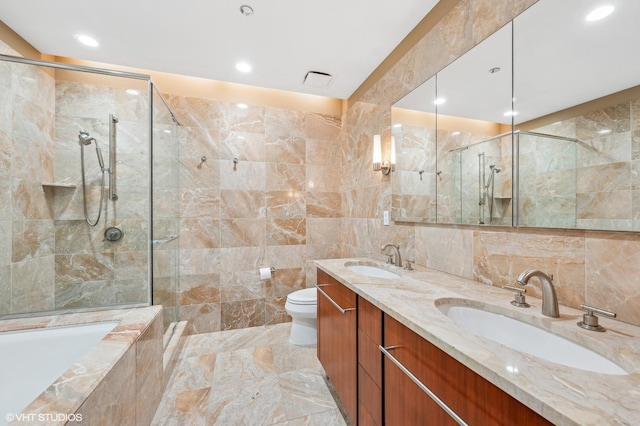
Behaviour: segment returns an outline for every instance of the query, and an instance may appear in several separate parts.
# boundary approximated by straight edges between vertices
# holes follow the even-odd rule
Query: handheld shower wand
[[[79,131],[79,140],[81,148],[81,169],[82,175],[83,197],[83,204],[85,220],[92,227],[97,225],[101,216],[102,212],[104,198],[105,172],[109,171],[104,166],[104,162],[100,147],[96,139],[90,136],[88,132],[84,131]],[[85,170],[84,147],[90,145],[93,141],[96,146],[96,153],[101,172],[100,204],[97,217],[94,222],[89,219],[87,204],[86,185]]]

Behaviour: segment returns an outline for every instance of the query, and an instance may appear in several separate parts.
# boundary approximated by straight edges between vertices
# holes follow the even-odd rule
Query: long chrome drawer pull
[[[387,350],[389,350],[397,348],[397,346],[386,348],[379,346],[379,350],[391,361],[406,375],[438,405],[460,425],[467,426],[467,424],[450,408],[437,396],[415,376],[402,364]]]
[[[341,313],[342,314],[344,314],[349,311],[353,311],[357,309],[355,308],[348,308],[344,309],[339,305],[325,292],[321,289],[322,285],[317,285],[316,287],[318,291],[334,305]]]

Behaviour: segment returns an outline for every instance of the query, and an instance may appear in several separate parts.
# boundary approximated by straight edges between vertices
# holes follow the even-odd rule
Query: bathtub
[[[152,418],[163,391],[162,362],[162,321],[161,306],[146,307],[6,320],[0,321],[0,425],[15,424],[59,425],[66,424],[116,424],[120,423],[148,424]],[[148,392],[152,388],[158,389],[154,392]]]

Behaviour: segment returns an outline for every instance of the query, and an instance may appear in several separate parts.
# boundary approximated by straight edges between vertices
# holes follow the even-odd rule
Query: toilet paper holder
[[[274,267],[268,267],[270,268],[264,267],[260,267],[258,273],[261,279],[269,279],[273,273],[277,269]]]

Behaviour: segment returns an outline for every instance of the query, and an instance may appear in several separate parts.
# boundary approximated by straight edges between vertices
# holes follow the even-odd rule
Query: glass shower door
[[[178,136],[179,124],[155,86],[151,83],[151,104],[152,151],[151,159],[152,165],[152,247],[152,304],[164,306],[164,326],[165,332],[171,324],[179,320],[178,270],[179,228],[179,200],[178,196],[179,170],[178,164],[179,150]]]

